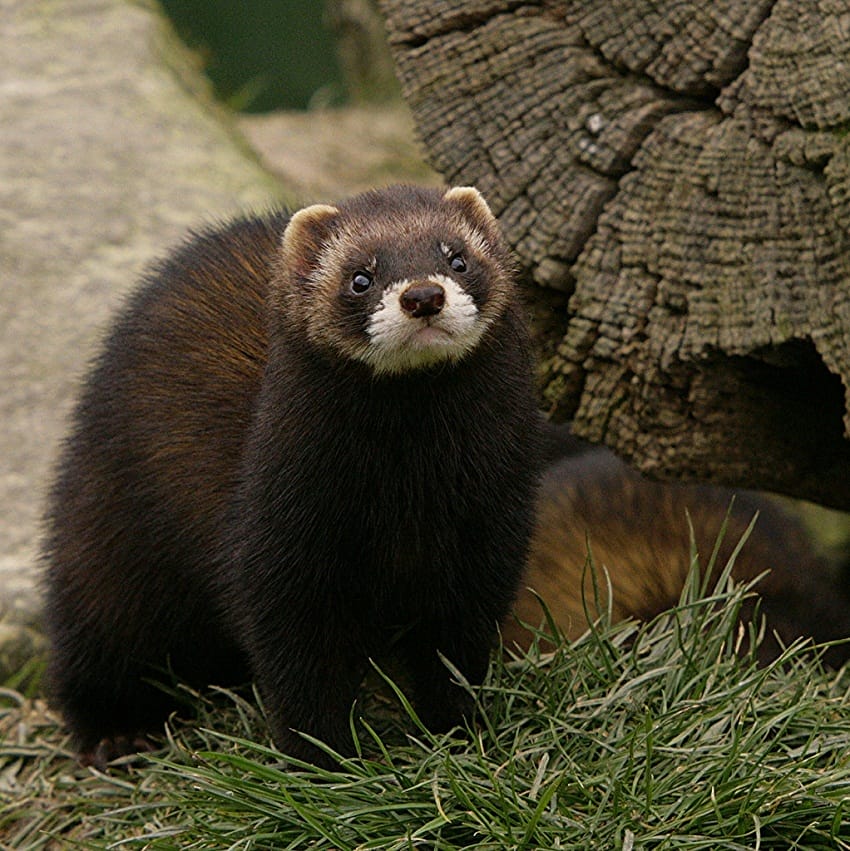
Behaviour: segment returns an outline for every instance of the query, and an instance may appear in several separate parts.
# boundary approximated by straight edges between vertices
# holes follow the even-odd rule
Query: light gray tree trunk
[[[31,654],[36,638],[27,627],[39,618],[35,564],[44,492],[78,382],[114,309],[134,283],[142,267],[179,238],[187,227],[245,206],[267,207],[282,189],[262,168],[202,88],[200,73],[152,5],[121,0],[0,0],[0,413],[0,680]]]

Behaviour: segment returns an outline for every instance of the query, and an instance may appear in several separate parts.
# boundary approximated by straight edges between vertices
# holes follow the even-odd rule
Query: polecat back
[[[543,478],[528,566],[514,610],[519,620],[534,625],[543,623],[541,605],[528,588],[533,588],[546,603],[563,634],[575,639],[589,628],[585,606],[597,617],[591,576],[585,571],[589,545],[602,593],[601,611],[608,605],[604,568],[611,583],[611,614],[614,621],[626,619],[647,620],[678,604],[691,565],[690,517],[700,565],[705,569],[725,522],[727,526],[717,558],[715,573],[719,574],[757,513],[757,522],[735,561],[731,576],[744,583],[768,571],[756,587],[767,628],[759,656],[765,662],[780,652],[774,631],[786,645],[803,636],[822,642],[850,638],[850,587],[846,587],[846,577],[835,577],[824,560],[816,555],[800,522],[764,496],[717,486],[653,481],[641,476],[608,450],[580,444],[567,433],[561,442],[569,456],[550,465]],[[532,635],[511,616],[502,628],[506,645],[528,646]],[[824,658],[837,665],[850,656],[848,644],[831,648]],[[742,609],[745,620],[752,616],[752,604]]]

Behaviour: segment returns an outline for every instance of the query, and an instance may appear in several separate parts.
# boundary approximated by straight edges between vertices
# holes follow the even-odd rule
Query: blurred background
[[[259,113],[280,109],[320,108],[362,101],[384,101],[397,96],[398,90],[384,43],[383,27],[375,3],[368,0],[247,0],[162,0],[162,5],[182,40],[195,52],[219,99],[236,111]]]

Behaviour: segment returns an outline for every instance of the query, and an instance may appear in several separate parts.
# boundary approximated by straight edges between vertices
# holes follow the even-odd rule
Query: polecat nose
[[[413,317],[419,318],[438,314],[443,308],[445,301],[445,291],[443,287],[437,284],[425,284],[421,285],[413,285],[403,292],[400,297],[400,302],[402,309]]]

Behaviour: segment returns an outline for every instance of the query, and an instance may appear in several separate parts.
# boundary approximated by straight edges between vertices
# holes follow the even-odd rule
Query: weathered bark
[[[451,182],[476,183],[492,202],[523,266],[536,283],[571,293],[567,330],[547,364],[546,396],[556,417],[573,416],[578,434],[610,445],[648,473],[706,478],[779,491],[850,509],[850,26],[847,0],[626,0],[615,5],[595,0],[473,0],[381,0],[404,90],[433,165]]]

